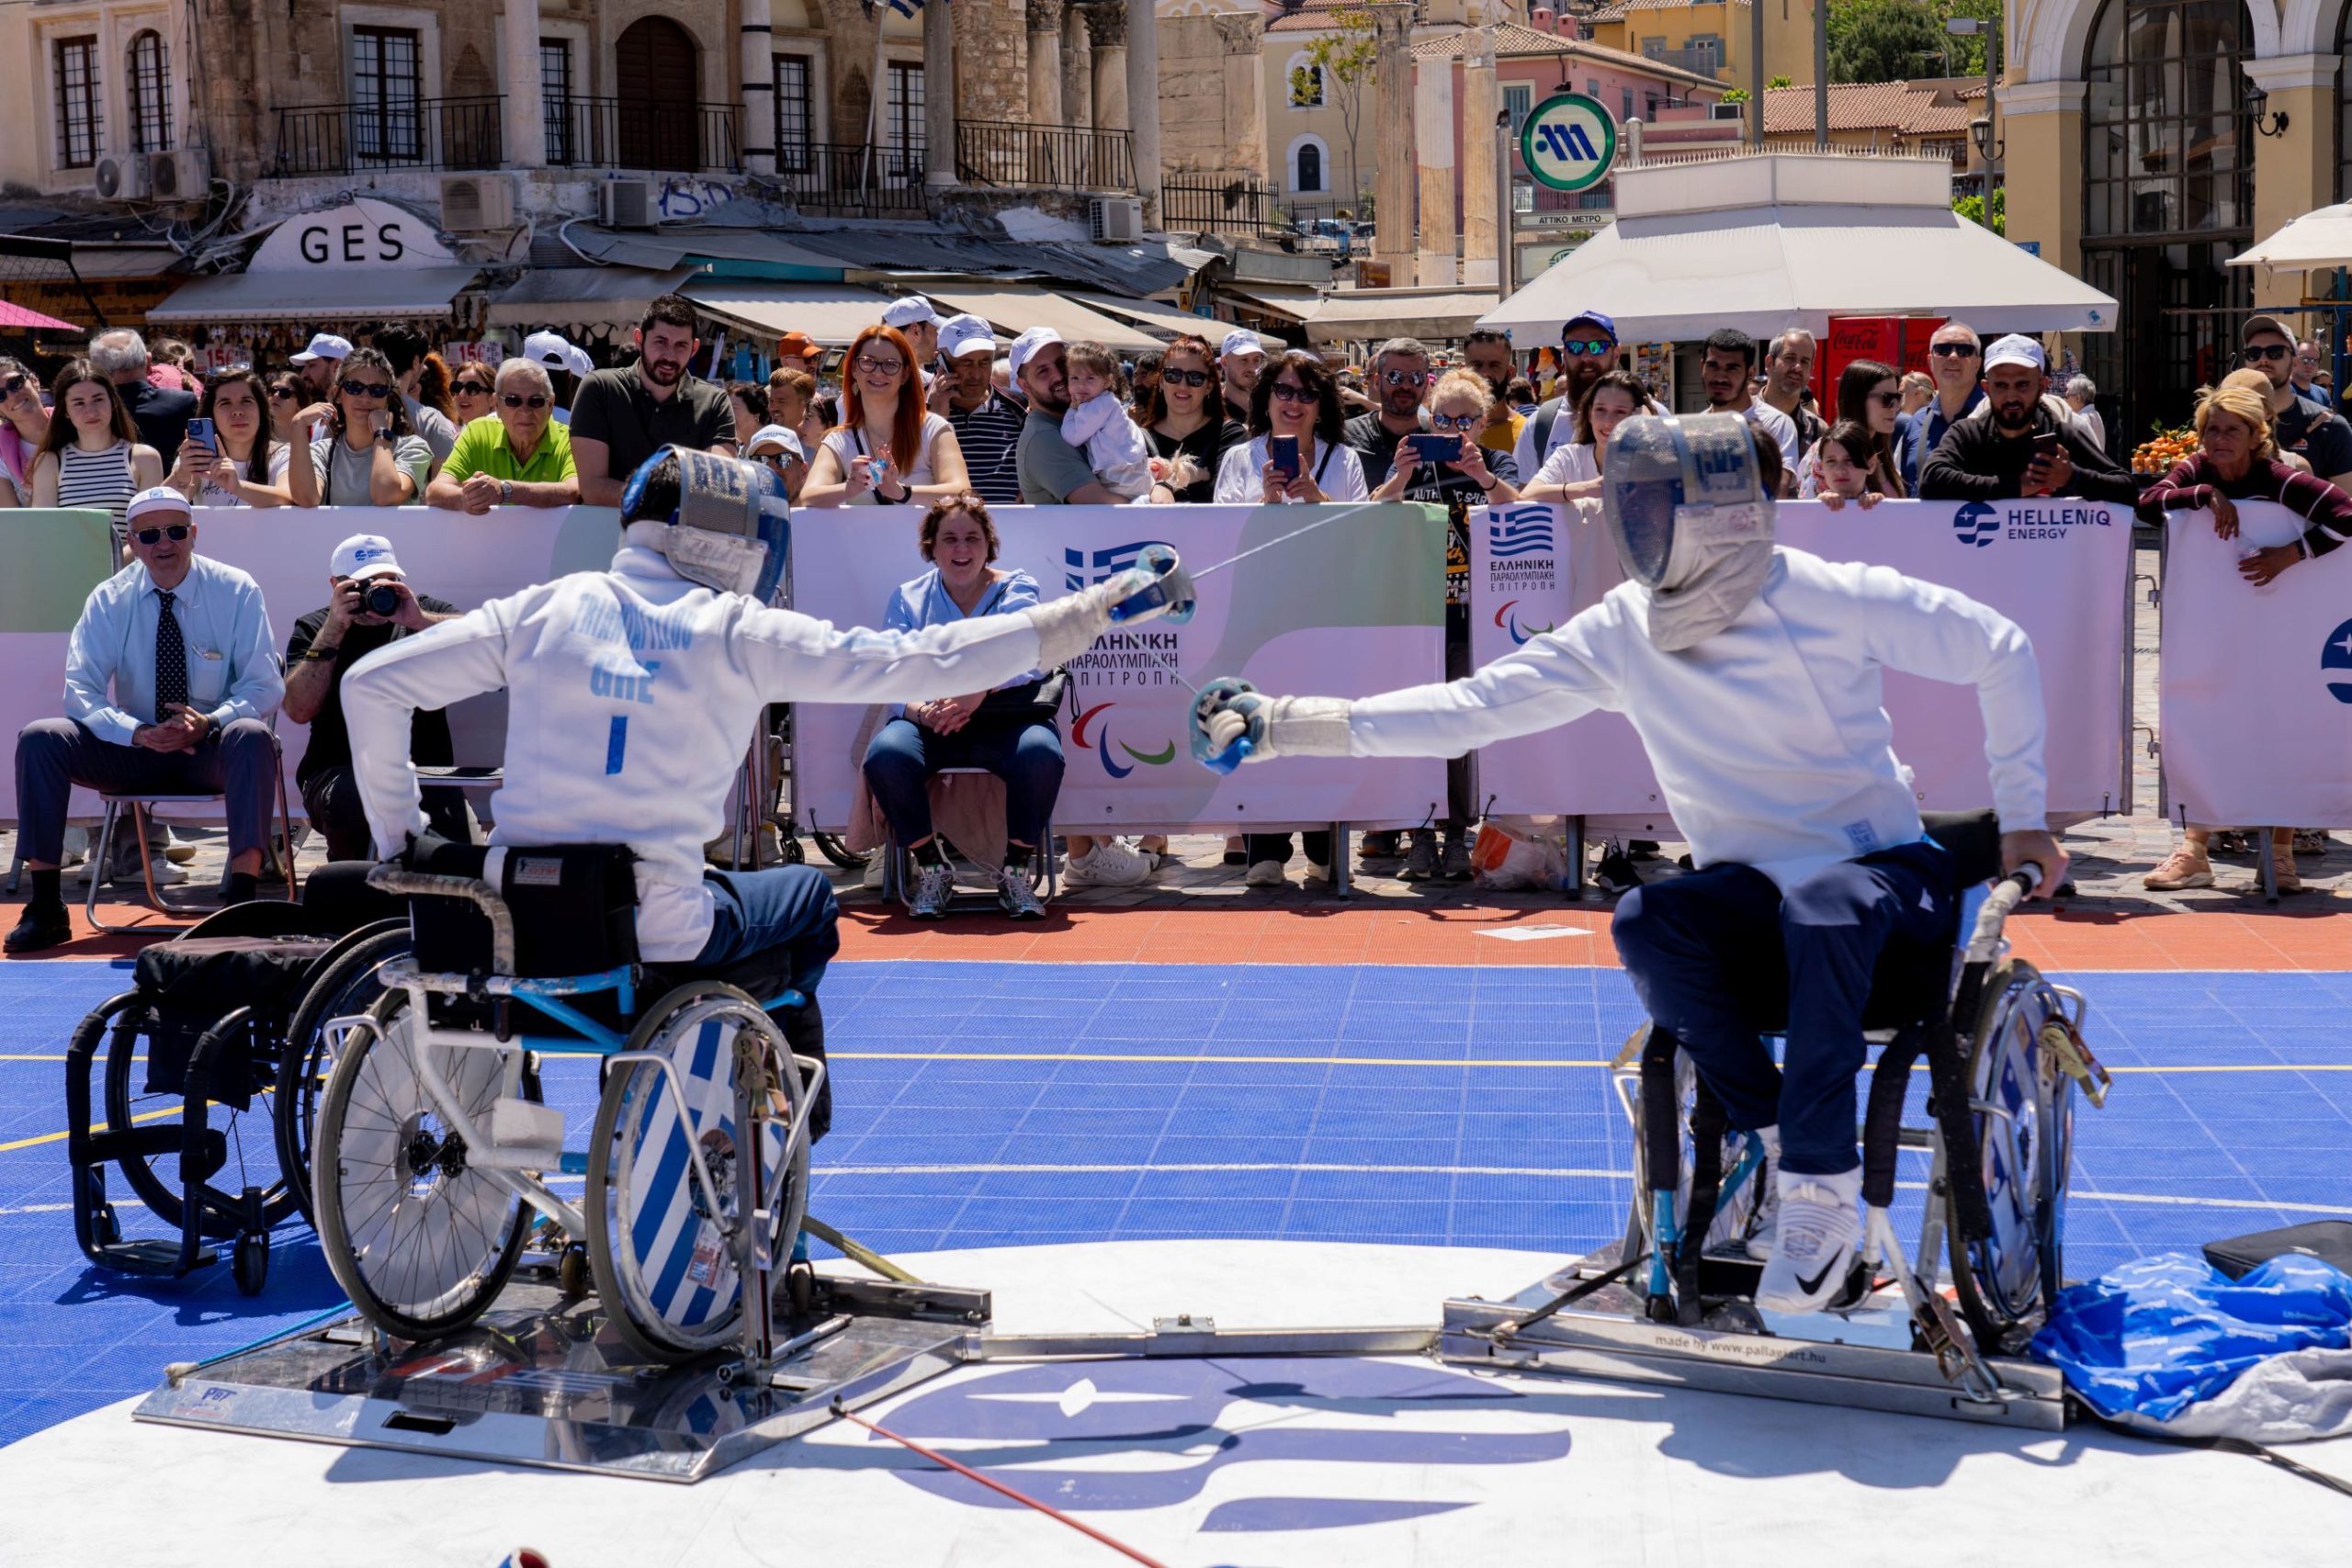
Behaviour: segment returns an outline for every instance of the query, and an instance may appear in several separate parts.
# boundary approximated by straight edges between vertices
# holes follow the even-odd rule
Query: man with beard
[[[1227,410],[1246,411],[1250,408],[1256,383],[1268,359],[1264,343],[1256,333],[1246,329],[1236,329],[1226,335],[1220,345],[1217,364],[1221,392]]]
[[[1784,475],[1795,476],[1803,454],[1797,444],[1796,425],[1786,414],[1756,398],[1750,384],[1756,366],[1756,341],[1738,329],[1724,328],[1710,334],[1704,344],[1701,370],[1702,385],[1711,412],[1739,414],[1781,449]]]
[[[1575,441],[1577,404],[1600,376],[1615,367],[1618,354],[1617,335],[1611,318],[1596,311],[1584,311],[1569,318],[1563,327],[1560,372],[1556,395],[1541,404],[1513,445],[1512,455],[1519,475],[1534,475],[1554,448]]]
[[[2014,334],[1998,339],[1984,353],[1984,389],[1990,413],[1953,423],[1921,468],[1918,495],[1924,500],[1975,501],[2063,496],[2134,504],[2140,485],[2130,472],[2117,466],[2072,423],[2055,417],[2041,397],[2046,359],[2040,342]]]
[[[1479,434],[1479,445],[1487,450],[1507,456],[1513,454],[1528,419],[1515,410],[1507,394],[1516,370],[1509,334],[1501,330],[1480,328],[1473,331],[1465,341],[1464,361],[1467,367],[1486,380],[1494,400],[1487,425]]]
[[[2242,356],[2245,367],[2260,370],[2269,382],[2274,440],[2280,452],[2302,457],[2315,475],[2343,488],[2352,483],[2352,425],[2322,403],[2302,393],[2292,381],[2296,345],[2285,326],[2272,316],[2250,316],[2242,330]]]
[[[582,504],[619,506],[626,480],[652,455],[672,446],[733,457],[738,439],[731,405],[724,388],[692,376],[686,368],[699,349],[694,304],[677,294],[653,299],[632,336],[640,356],[634,366],[594,371],[582,379],[574,400],[570,434]]]
[[[1914,413],[1898,416],[1895,443],[1902,480],[1909,493],[1918,494],[1921,470],[1952,424],[1973,413],[1985,399],[1980,384],[1982,350],[1977,333],[1963,322],[1950,320],[1932,333],[1929,344],[1929,373],[1935,388],[1934,399]]]

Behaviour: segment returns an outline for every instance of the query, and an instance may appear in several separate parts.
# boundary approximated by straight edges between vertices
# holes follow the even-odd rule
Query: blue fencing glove
[[[1280,755],[1348,756],[1351,751],[1351,720],[1352,703],[1346,699],[1321,697],[1268,697],[1238,678],[1218,678],[1202,688],[1193,708],[1191,728],[1193,756],[1215,773],[1229,773],[1244,761],[1266,761]]]
[[[1113,604],[1109,614],[1114,624],[1125,625],[1157,617],[1179,626],[1191,621],[1196,606],[1196,595],[1191,576],[1182,566],[1176,552],[1165,544],[1153,543],[1138,554],[1136,570],[1148,574],[1148,579],[1134,592]],[[1122,580],[1132,580],[1135,572],[1122,573]]]

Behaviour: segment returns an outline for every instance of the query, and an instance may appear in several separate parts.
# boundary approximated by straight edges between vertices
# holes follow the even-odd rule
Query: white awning
[[[472,286],[479,273],[471,266],[401,269],[360,267],[219,275],[197,279],[175,291],[166,302],[145,312],[149,323],[332,322],[405,318],[442,318],[451,315],[454,297]]]
[[[1158,300],[1131,299],[1092,292],[1072,291],[1068,298],[1101,312],[1129,321],[1166,338],[1184,333],[1207,334],[1217,325],[1212,320],[1184,310],[1179,307]]]
[[[1164,339],[1077,301],[1072,296],[1032,286],[953,284],[944,288],[925,288],[924,296],[956,311],[978,315],[1007,336],[1016,336],[1032,326],[1052,327],[1068,342],[1093,341],[1114,351],[1142,352],[1162,347]]]
[[[2263,266],[2290,271],[2352,266],[2352,202],[2321,208],[2294,220],[2225,264],[2233,266]]]
[[[1328,296],[1307,326],[1310,343],[1319,345],[1403,336],[1442,341],[1464,338],[1478,324],[1480,315],[1494,309],[1498,300],[1492,291],[1391,290],[1336,291]]]
[[[545,267],[529,271],[492,300],[486,317],[487,326],[534,329],[548,325],[636,325],[652,299],[674,291],[700,274],[697,267],[677,267],[663,271],[650,271],[630,266]]]
[[[1329,296],[1323,290],[1301,286],[1267,283],[1237,284],[1224,281],[1215,285],[1219,291],[1243,302],[1243,308],[1301,323],[1315,320]]]
[[[794,331],[802,332],[821,347],[847,346],[865,327],[879,322],[892,297],[876,290],[838,283],[765,283],[729,279],[708,279],[688,283],[681,291],[705,312],[741,331],[778,337]]]

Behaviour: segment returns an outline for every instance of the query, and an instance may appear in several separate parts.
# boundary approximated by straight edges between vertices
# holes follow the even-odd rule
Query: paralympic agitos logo
[[[1167,739],[1159,751],[1148,753],[1138,750],[1122,741],[1117,748],[1133,761],[1130,765],[1121,766],[1111,755],[1112,738],[1110,722],[1107,718],[1095,728],[1095,738],[1091,743],[1088,738],[1088,728],[1098,718],[1118,704],[1106,702],[1083,709],[1072,726],[1072,740],[1081,750],[1092,744],[1105,772],[1113,779],[1124,779],[1135,771],[1135,764],[1163,766],[1174,761],[1177,750],[1175,739]]]

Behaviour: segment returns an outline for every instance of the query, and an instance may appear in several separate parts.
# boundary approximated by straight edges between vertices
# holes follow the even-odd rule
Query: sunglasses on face
[[[1427,383],[1430,374],[1425,370],[1418,371],[1388,370],[1382,373],[1382,379],[1385,384],[1391,387],[1419,386]]]
[[[526,407],[536,411],[548,407],[550,400],[547,396],[537,394],[525,395],[514,394],[503,394],[499,400],[508,409],[519,409]]]
[[[174,542],[185,542],[193,531],[189,525],[172,525],[162,527],[150,527],[134,530],[131,536],[140,545],[153,547],[167,536]]]
[[[5,381],[0,381],[0,400],[12,399],[24,389],[29,378],[20,375],[8,377]]]
[[[1902,394],[1898,389],[1889,391],[1875,391],[1868,395],[1870,401],[1883,408],[1898,408],[1902,400]]]
[[[288,389],[273,389],[268,391],[268,397],[273,400],[297,400],[297,394],[294,390]]]
[[[1564,340],[1562,346],[1564,353],[1574,355],[1600,356],[1610,354],[1615,346],[1613,343],[1600,339],[1579,340]]]
[[[898,359],[885,359],[861,354],[854,361],[855,367],[860,373],[879,376],[896,375],[905,368],[904,361]]]
[[[1442,431],[1468,432],[1477,428],[1480,423],[1480,417],[1476,415],[1453,415],[1431,414],[1432,428]]]
[[[1212,378],[1206,370],[1170,368],[1160,372],[1162,384],[1197,388],[1204,387]]]
[[[490,386],[466,381],[453,383],[453,394],[467,396],[491,396],[494,389]]]
[[[1930,354],[1937,357],[1952,358],[1975,357],[1979,351],[1976,344],[1964,343],[1944,343],[1932,344]]]
[[[356,379],[345,379],[340,383],[341,389],[346,396],[369,398],[380,400],[388,397],[392,389],[390,384],[363,382]]]
[[[2288,358],[2293,351],[2287,344],[2269,344],[2257,346],[2250,345],[2243,349],[2243,357],[2250,363]]]
[[[1290,383],[1276,382],[1271,389],[1272,397],[1282,401],[1301,404],[1311,404],[1317,400],[1317,393],[1306,388]]]

